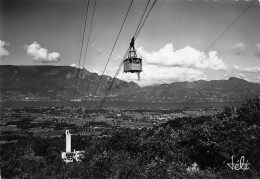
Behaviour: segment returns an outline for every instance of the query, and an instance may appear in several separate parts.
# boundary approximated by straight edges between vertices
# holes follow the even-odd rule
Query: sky
[[[180,81],[213,80],[227,79],[232,76],[237,77],[253,82],[260,83],[260,2],[256,0],[157,0],[135,43],[138,56],[143,58],[143,72],[141,72],[141,78],[139,82],[136,74],[120,72],[117,78],[128,81],[133,81],[142,86]],[[89,6],[81,58],[80,52],[84,26],[85,15],[87,11],[87,0],[0,0],[0,65],[42,65],[75,66],[82,68],[85,60],[84,66],[87,70],[101,74],[109,57],[131,1],[127,0],[97,0],[89,42],[87,49],[87,38],[90,32],[91,16],[93,12],[95,0],[89,0]],[[134,0],[123,28],[115,47],[105,72],[106,75],[114,76],[136,30],[147,0]],[[249,6],[251,7],[236,21],[232,23]]]

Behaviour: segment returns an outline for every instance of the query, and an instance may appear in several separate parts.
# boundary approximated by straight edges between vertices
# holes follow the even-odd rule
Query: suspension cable
[[[88,13],[89,5],[89,0],[88,0],[86,13],[85,16],[84,25],[82,37],[80,51],[78,66],[78,69],[76,66],[76,76],[75,87],[73,97],[73,101],[72,108],[74,108],[75,102],[75,98],[77,87],[78,80],[78,76],[80,68],[81,57],[82,53],[84,39],[85,37],[86,25]]]
[[[85,64],[86,58],[86,57],[88,50],[89,42],[92,29],[93,21],[95,13],[96,5],[96,4],[98,0],[95,0],[94,7],[91,19],[90,30],[88,34],[87,42],[86,47],[86,48],[84,56],[83,60],[84,59],[82,67],[83,69]],[[80,91],[80,85],[79,88],[77,91],[76,97],[75,97],[76,99]],[[83,72],[81,72],[81,80],[82,78]]]
[[[236,22],[251,8],[254,3],[254,0],[237,16],[231,23],[230,23],[218,37],[203,51],[205,55],[206,54],[207,54],[212,47],[226,34],[224,33],[227,33]],[[185,71],[186,71],[191,68],[202,55],[199,56],[199,57],[195,59],[193,63],[187,67]],[[178,79],[184,72],[184,71],[178,75]]]
[[[100,109],[101,109],[107,98],[107,97],[109,94],[115,82],[116,78],[121,70],[122,66],[123,66],[123,62],[127,55],[129,51],[129,47],[127,50],[127,51],[124,56],[123,59],[120,64],[116,73],[113,78],[112,82],[111,82],[103,99],[100,103],[99,108]],[[141,31],[145,23],[153,8],[157,0],[155,0],[149,10],[144,20],[143,19],[145,12],[150,2],[149,0],[148,2],[144,12],[143,11],[143,15],[138,26],[134,36],[136,40]],[[141,23],[142,21],[142,25]]]
[[[94,91],[93,95],[89,104],[88,108],[90,108],[91,105],[93,101],[95,95],[99,86],[105,71],[109,62],[115,47],[120,35],[124,25],[127,17],[131,8],[132,4],[133,4],[133,0],[131,0],[131,2],[129,6],[126,14],[122,24],[119,32],[117,36],[116,40],[114,44],[111,52],[107,61],[104,69],[100,77],[97,85]]]
[[[95,0],[94,8],[91,19],[90,30],[88,36],[86,49],[84,57],[83,66],[84,68],[86,57],[86,56],[89,44],[90,37],[92,29],[94,16],[95,14],[96,4],[98,0]]]
[[[134,37],[136,37],[138,29],[140,28],[142,22],[147,9],[150,3],[150,0],[148,0],[144,10],[143,11],[141,18],[138,24],[137,29],[134,35]]]
[[[157,1],[158,0],[154,0],[154,1],[147,14],[141,25],[138,30],[135,34],[135,39],[138,39],[136,38],[140,35],[139,34],[141,31],[146,21],[152,10],[154,6]]]
[[[217,38],[204,50],[204,53],[207,53],[217,42],[218,41],[224,36],[226,32],[230,30],[230,29],[244,14],[250,9],[254,2],[253,0],[252,3],[251,3],[237,16]],[[110,91],[115,81],[115,79],[119,73],[122,67],[123,63],[123,61],[122,61],[115,75],[111,84],[108,89],[108,91],[105,96],[103,100],[101,102],[99,108],[101,108],[105,102],[108,94],[109,94]],[[138,32],[137,35],[138,36],[144,24],[143,22],[142,26]],[[188,68],[187,66],[187,70],[193,66],[195,64],[191,64]],[[199,59],[200,58],[198,58],[194,61],[197,62],[195,61]],[[152,9],[150,9],[149,14],[151,10]],[[155,4],[154,2],[153,6]],[[181,75],[180,73],[179,77]],[[146,17],[147,19],[147,16]]]

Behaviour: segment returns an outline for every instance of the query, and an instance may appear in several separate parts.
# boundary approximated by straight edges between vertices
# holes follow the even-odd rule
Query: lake
[[[163,108],[172,109],[188,107],[188,108],[201,107],[219,107],[232,106],[237,107],[246,102],[233,102],[225,103],[221,102],[207,103],[158,103],[138,102],[128,102],[119,101],[115,102],[105,102],[104,107],[126,108],[136,108],[134,107],[143,108]],[[73,102],[69,101],[10,101],[6,102],[0,102],[0,106],[4,108],[11,108],[30,107],[60,107],[58,106],[72,107],[73,103]],[[82,101],[80,102],[74,102],[75,105],[76,106],[88,107],[89,103],[88,101]],[[91,107],[97,107],[100,103],[96,101],[92,103]]]

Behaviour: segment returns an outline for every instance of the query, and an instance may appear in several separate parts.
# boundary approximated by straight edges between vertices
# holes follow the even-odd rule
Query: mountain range
[[[75,99],[88,100],[92,99],[96,87],[100,77],[97,73],[92,73],[84,69],[78,69],[74,67],[66,66],[22,66],[0,65],[0,101],[34,101],[57,100],[68,100]],[[116,79],[114,84],[109,94],[108,99],[114,101],[114,100],[138,102],[169,103],[167,102],[182,103],[215,102],[239,102],[256,96],[260,96],[260,84],[250,82],[236,77],[232,77],[227,80],[216,80],[206,81],[202,80],[191,82],[175,82],[168,84],[154,85],[142,87],[133,82],[127,82],[122,80]],[[112,77],[104,75],[101,80],[95,96],[93,100],[98,100],[102,99],[108,87],[113,79]],[[77,90],[74,89],[77,82]]]

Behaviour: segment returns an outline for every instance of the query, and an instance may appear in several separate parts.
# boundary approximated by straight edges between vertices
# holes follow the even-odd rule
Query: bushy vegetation
[[[164,179],[177,178],[259,178],[260,166],[260,102],[259,98],[255,98],[238,109],[231,107],[226,107],[222,112],[215,116],[208,117],[188,118],[182,118],[169,121],[152,129],[125,129],[115,130],[110,137],[105,138],[74,136],[72,146],[76,149],[85,149],[85,157],[82,162],[66,164],[62,162],[60,152],[64,150],[65,146],[65,135],[59,138],[46,139],[30,137],[24,138],[19,138],[17,143],[10,143],[1,145],[1,160],[0,164],[3,177],[11,178],[15,177],[24,178],[111,178],[129,178],[133,179],[152,178]],[[243,155],[250,164],[248,170],[232,170],[227,165],[231,160],[232,155],[235,163]]]

